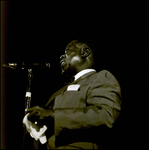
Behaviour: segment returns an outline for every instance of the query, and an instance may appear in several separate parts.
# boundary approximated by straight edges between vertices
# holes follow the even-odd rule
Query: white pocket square
[[[67,91],[78,91],[80,87],[80,85],[71,85],[67,87]]]

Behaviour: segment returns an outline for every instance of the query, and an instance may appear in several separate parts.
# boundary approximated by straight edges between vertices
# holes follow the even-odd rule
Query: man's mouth
[[[60,61],[61,67],[63,67],[66,62],[63,60]]]
[[[65,60],[60,60],[60,65],[63,61]]]

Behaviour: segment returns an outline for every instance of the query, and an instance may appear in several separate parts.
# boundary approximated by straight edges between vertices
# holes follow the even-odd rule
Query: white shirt
[[[85,74],[93,71],[96,72],[96,70],[92,69],[85,69],[81,71],[74,76],[75,77],[74,82],[76,80]]]

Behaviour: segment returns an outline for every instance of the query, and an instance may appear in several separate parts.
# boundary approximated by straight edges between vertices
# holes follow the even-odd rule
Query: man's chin
[[[68,77],[70,73],[69,74],[69,70],[65,69],[61,69],[61,73],[63,76],[67,78]]]
[[[67,74],[67,70],[61,69],[61,74],[64,76],[68,75]]]
[[[65,71],[63,70],[61,70],[61,74],[64,75],[65,73]]]

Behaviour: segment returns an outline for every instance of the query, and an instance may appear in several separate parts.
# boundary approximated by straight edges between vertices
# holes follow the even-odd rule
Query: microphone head
[[[17,67],[17,63],[5,63],[4,62],[3,67],[7,67],[12,69],[16,69]]]
[[[40,69],[45,68],[50,68],[50,63],[26,63],[22,62],[24,63],[5,63],[4,62],[3,67],[7,67],[13,69],[26,69],[24,68],[28,69],[32,69],[35,68],[39,69],[42,68]]]

